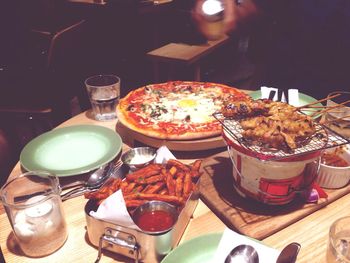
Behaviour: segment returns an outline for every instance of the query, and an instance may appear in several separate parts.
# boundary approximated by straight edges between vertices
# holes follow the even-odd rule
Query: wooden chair
[[[69,61],[65,60],[74,51],[68,52],[75,45],[80,45],[78,40],[83,30],[85,20],[79,20],[70,24],[65,21],[58,25],[57,21],[43,25],[43,27],[37,27],[37,23],[29,24],[23,26],[23,35],[17,39],[24,39],[23,46],[26,52],[22,52],[21,56],[16,56],[9,51],[3,50],[1,51],[10,53],[7,60],[8,64],[1,65],[0,76],[0,87],[5,91],[0,98],[0,130],[4,131],[3,135],[4,141],[8,143],[13,151],[14,159],[18,160],[19,154],[24,145],[28,143],[33,138],[53,128],[63,121],[71,117],[70,112],[70,105],[71,99],[74,95],[72,86],[77,84],[75,83],[70,84],[64,81],[67,76],[65,69],[69,70]],[[11,23],[13,18],[19,24],[23,13],[18,13],[17,17],[9,17]],[[52,12],[51,5],[44,10]],[[45,18],[50,19],[49,12]],[[29,23],[25,19],[22,24]],[[59,14],[54,16],[59,19]],[[18,6],[14,5],[14,11]],[[64,18],[64,13],[60,15]],[[12,32],[8,33],[11,37]]]

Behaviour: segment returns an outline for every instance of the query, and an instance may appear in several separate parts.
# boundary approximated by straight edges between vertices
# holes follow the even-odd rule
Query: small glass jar
[[[24,254],[30,257],[42,257],[50,254],[59,249],[65,242],[68,236],[67,227],[63,212],[60,194],[61,190],[57,176],[42,171],[36,172],[29,172],[22,174],[6,183],[1,189],[1,201],[4,206],[17,241]]]
[[[328,244],[327,251],[327,263],[350,263],[350,216],[337,219],[331,226],[329,232]]]

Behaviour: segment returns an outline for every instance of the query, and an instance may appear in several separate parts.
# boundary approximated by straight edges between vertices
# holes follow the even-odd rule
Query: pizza
[[[186,140],[204,138],[218,135],[222,132],[221,124],[213,117],[213,113],[220,111],[224,101],[233,97],[246,97],[247,95],[238,89],[221,84],[203,82],[181,81],[172,81],[163,83],[147,85],[136,89],[128,93],[125,97],[121,99],[117,107],[117,115],[120,122],[125,126],[144,135],[160,139],[179,140]]]

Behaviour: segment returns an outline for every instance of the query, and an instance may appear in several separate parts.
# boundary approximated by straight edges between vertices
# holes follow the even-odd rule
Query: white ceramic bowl
[[[350,165],[345,167],[338,167],[326,165],[321,163],[319,174],[316,180],[320,187],[327,188],[340,188],[345,186],[349,183],[350,179]],[[337,155],[343,159],[350,164],[350,146],[341,146],[342,148],[341,150],[334,148],[328,149],[324,152],[331,152],[338,151]]]

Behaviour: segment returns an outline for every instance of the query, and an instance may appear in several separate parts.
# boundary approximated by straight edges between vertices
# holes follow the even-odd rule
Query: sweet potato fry
[[[157,193],[157,192],[165,186],[165,183],[163,182],[159,182],[153,185],[150,185],[146,191],[144,191],[144,193],[151,194]]]
[[[175,194],[177,197],[181,197],[182,196],[183,188],[183,177],[179,177],[176,179]]]
[[[171,174],[169,173],[167,173],[166,181],[166,185],[169,193],[169,195],[175,195],[175,184],[174,179],[173,179]]]
[[[132,192],[136,185],[136,183],[134,182],[129,183],[126,187],[125,186],[124,193],[128,193]]]
[[[147,178],[143,180],[137,180],[137,183],[140,184],[152,184],[157,182],[162,181],[164,180],[163,175],[159,174],[157,175],[155,175],[151,177]]]
[[[169,173],[174,177],[177,172],[178,168],[177,170],[176,166],[172,166],[169,170]]]
[[[183,172],[178,172],[175,176],[175,178],[180,178],[178,177],[184,178],[185,177],[185,173]]]
[[[125,192],[127,188],[129,183],[128,182],[124,180],[124,182],[123,180],[120,186],[120,190],[121,189],[123,193]]]
[[[139,185],[133,189],[132,193],[136,193],[143,192],[141,191],[145,188],[144,187],[143,185]]]
[[[184,179],[183,194],[185,197],[189,196],[190,193],[192,189],[192,178],[190,173],[186,173]]]
[[[163,188],[159,193],[159,194],[164,195],[168,195],[169,193],[168,194],[168,189],[167,188]]]
[[[195,171],[199,172],[200,166],[201,168],[202,161],[203,160],[199,159],[195,161],[190,165],[191,167],[191,171]]]
[[[190,169],[188,166],[181,162],[175,159],[171,159],[167,161],[167,166],[174,166],[186,172],[191,170]]]
[[[182,197],[173,196],[169,195],[153,194],[150,194],[141,193],[137,194],[131,194],[124,196],[124,199],[127,200],[141,199],[142,200],[157,200],[171,203],[177,205],[181,205],[185,202],[184,201]]]
[[[127,175],[126,177],[128,181],[134,181],[138,179],[139,178],[145,178],[158,174],[163,167],[161,164],[151,164],[134,172]]]
[[[125,200],[126,207],[129,208],[135,208],[141,205],[147,201],[145,200],[140,200],[134,199],[132,200]]]

